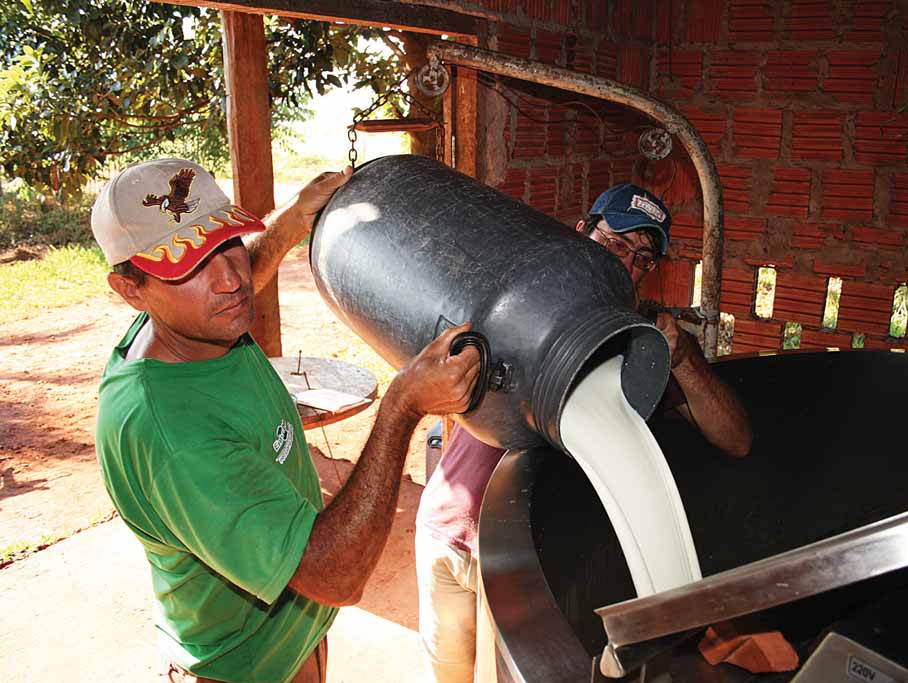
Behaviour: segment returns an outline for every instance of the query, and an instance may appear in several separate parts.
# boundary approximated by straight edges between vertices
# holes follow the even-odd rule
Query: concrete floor
[[[36,681],[99,682],[154,681],[154,637],[150,611],[150,590],[147,565],[138,543],[118,517],[72,537],[0,571],[0,679],[5,683],[32,683]],[[329,633],[328,683],[414,683],[422,679],[418,634],[411,628],[376,610],[376,595],[367,596],[364,607],[343,608]],[[390,572],[394,565],[403,576],[412,571],[412,557],[389,557],[387,552],[378,571]],[[403,616],[415,619],[415,595],[411,596],[412,608],[404,611]],[[405,558],[410,567],[401,567],[396,563]]]

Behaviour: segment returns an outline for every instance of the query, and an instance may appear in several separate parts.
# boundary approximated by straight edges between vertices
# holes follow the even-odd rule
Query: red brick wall
[[[599,193],[614,183],[632,179],[637,163],[635,130],[644,124],[644,119],[632,111],[598,100],[508,79],[497,92],[485,86],[479,89],[480,112],[484,101],[502,103],[501,94],[508,98],[507,113],[488,126],[480,145],[496,146],[479,170],[481,179],[572,226],[582,216]],[[625,0],[610,3],[599,0],[484,0],[472,3],[492,12],[500,21],[494,22],[486,43],[491,49],[617,80],[642,87],[649,85],[652,60],[652,31],[655,1]]]
[[[908,9],[902,2],[869,0],[791,0],[784,2],[749,0],[676,0],[676,20],[666,32],[654,27],[652,91],[681,110],[701,132],[717,161],[725,197],[726,220],[722,310],[736,315],[733,352],[779,348],[785,322],[802,324],[801,347],[850,346],[852,333],[864,333],[867,347],[904,346],[904,341],[888,339],[893,292],[908,274],[908,66]],[[674,210],[684,216],[684,228],[675,231],[672,258],[692,259],[700,247],[700,206],[696,182],[683,182],[684,197],[675,192]],[[755,272],[763,264],[778,269],[772,320],[758,319],[753,312]],[[828,276],[843,278],[839,318],[835,331],[821,328]],[[681,178],[694,178],[688,160],[682,153],[649,168],[648,179],[659,184],[659,167],[675,163]]]
[[[646,89],[679,109],[701,133],[717,162],[725,197],[726,239],[722,288],[723,311],[736,315],[734,352],[780,347],[785,322],[801,324],[803,347],[840,346],[855,333],[864,333],[867,347],[904,346],[904,341],[887,338],[894,289],[908,278],[908,8],[901,0],[643,0],[478,0],[472,4],[491,10],[498,18],[487,43],[493,49],[619,80]],[[669,304],[689,303],[694,265],[703,246],[698,181],[686,154],[677,149],[667,161],[645,164],[636,151],[636,139],[646,120],[624,109],[585,99],[600,118],[566,101],[580,98],[511,81],[521,92],[520,113],[510,108],[500,129],[487,128],[486,136],[502,136],[507,154],[500,169],[486,169],[486,181],[570,224],[608,184],[634,179],[659,192],[674,210],[675,224],[669,261],[646,284],[646,292],[670,298]],[[773,319],[759,320],[752,311],[757,268],[774,264],[778,273]],[[840,316],[836,330],[820,329],[829,276],[843,278]]]

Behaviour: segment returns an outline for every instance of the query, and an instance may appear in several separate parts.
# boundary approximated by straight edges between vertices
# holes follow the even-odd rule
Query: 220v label
[[[847,662],[847,673],[850,678],[869,683],[896,683],[895,679],[887,675],[859,659],[853,655],[849,655]]]

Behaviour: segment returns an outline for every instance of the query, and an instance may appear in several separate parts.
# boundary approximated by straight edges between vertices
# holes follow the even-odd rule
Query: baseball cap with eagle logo
[[[185,278],[220,244],[241,234],[260,231],[266,228],[259,219],[239,206],[233,205],[206,170],[197,164],[181,159],[158,159],[129,166],[106,184],[93,206],[91,218],[92,232],[111,266],[128,260],[145,272],[164,280],[175,280]]]

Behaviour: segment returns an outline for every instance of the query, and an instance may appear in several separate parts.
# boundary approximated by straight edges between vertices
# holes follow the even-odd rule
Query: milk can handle
[[[451,343],[449,354],[453,356],[457,355],[469,346],[475,346],[480,356],[480,369],[471,395],[470,402],[464,413],[468,413],[474,410],[480,405],[489,382],[490,366],[490,348],[488,340],[483,334],[473,331],[466,331],[457,335]]]

